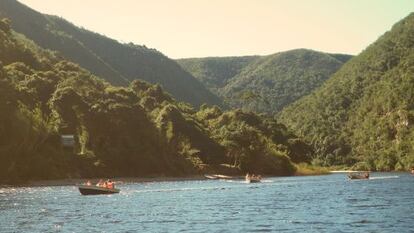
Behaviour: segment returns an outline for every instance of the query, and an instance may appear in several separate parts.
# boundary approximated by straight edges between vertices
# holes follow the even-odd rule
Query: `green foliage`
[[[211,107],[203,104],[199,112],[187,104],[178,102],[158,85],[153,85],[144,81],[135,80],[127,87],[115,87],[88,72],[78,65],[57,57],[55,53],[41,49],[32,42],[16,33],[4,33],[0,32],[0,45],[7,45],[0,55],[0,152],[0,183],[7,182],[15,183],[31,179],[45,179],[75,177],[162,175],[175,175],[196,174],[231,162],[237,165],[228,170],[238,173],[249,171],[257,173],[284,175],[293,174],[294,168],[289,157],[304,161],[307,155],[299,149],[295,150],[291,146],[300,148],[299,143],[290,143],[299,139],[288,133],[284,127],[271,119],[266,119],[252,113],[245,113],[240,111],[224,112],[217,106]],[[61,135],[74,135],[74,147],[65,147],[61,142]]]
[[[220,94],[220,90],[227,84],[229,80],[241,72],[242,69],[259,58],[258,56],[246,56],[242,57],[216,57],[198,58],[180,59],[176,61],[180,64],[184,69],[190,73],[201,82],[214,93],[218,95]]]
[[[315,161],[323,165],[344,164],[352,165],[357,162],[356,167],[374,170],[406,170],[413,166],[414,146],[414,130],[412,125],[414,118],[414,55],[414,13],[393,26],[392,30],[386,33],[359,55],[350,60],[317,91],[286,108],[280,115],[280,121],[293,129],[298,135],[302,136],[317,149]]]
[[[298,49],[262,57],[244,68],[240,73],[233,77],[225,87],[221,90],[221,94],[231,107],[241,107],[247,110],[253,110],[257,112],[264,112],[271,113],[280,111],[281,109],[303,96],[307,95],[320,86],[326,80],[338,69],[342,66],[343,62],[328,54],[323,53],[310,50]]]
[[[251,112],[246,112],[239,110],[235,110],[226,112],[222,112],[219,108],[202,106],[201,110],[195,115],[209,131],[212,137],[225,148],[226,158],[226,163],[228,163],[244,172],[252,172],[277,175],[286,175],[291,174],[295,171],[290,158],[295,158],[296,161],[308,161],[313,150],[301,151],[298,146],[303,144],[292,134],[288,132],[284,126],[278,123],[273,119],[264,117]]]
[[[258,112],[265,112],[269,113],[278,112],[284,107],[298,99],[310,93],[317,88],[347,61],[352,57],[350,55],[336,54],[329,54],[303,49],[298,49],[261,57],[257,56],[245,57],[204,58],[184,59],[178,60],[179,64],[203,83],[213,92],[222,97],[225,101],[227,105],[233,108],[241,108]]]
[[[4,32],[5,33],[9,33],[11,31],[10,20],[4,18],[4,20],[3,18],[0,22],[0,30]]]
[[[295,165],[296,169],[296,171],[295,175],[321,175],[328,174],[330,173],[329,168],[325,167],[318,166],[316,165],[312,165],[308,163],[300,163]]]
[[[57,51],[67,59],[78,64],[111,83],[115,85],[128,86],[129,82],[138,79],[142,79],[154,84],[158,83],[167,91],[180,101],[185,101],[194,105],[198,106],[204,103],[221,105],[221,100],[209,91],[198,81],[194,77],[184,70],[175,62],[154,49],[149,49],[144,46],[135,45],[131,43],[127,44],[122,44],[117,41],[96,33],[77,27],[63,19],[58,17],[42,14],[31,9],[14,0],[0,1],[0,17],[8,17],[12,22],[13,29],[45,48]],[[0,24],[0,31],[7,32],[9,29],[9,23],[4,20]]]

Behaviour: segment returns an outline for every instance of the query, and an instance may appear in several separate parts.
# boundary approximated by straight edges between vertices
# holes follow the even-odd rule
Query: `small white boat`
[[[228,180],[237,179],[240,177],[229,176],[217,174],[213,174],[211,175],[205,174],[204,177],[208,179],[226,179]]]

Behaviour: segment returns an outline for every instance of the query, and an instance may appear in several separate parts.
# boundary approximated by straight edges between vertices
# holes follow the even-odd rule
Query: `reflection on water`
[[[201,232],[255,232],[259,231],[316,232],[412,232],[414,213],[414,176],[401,173],[373,173],[370,180],[349,180],[342,174],[323,176],[266,178],[263,183],[248,184],[239,180],[232,181],[222,180],[142,183],[118,185],[122,193],[114,195],[92,196],[81,196],[76,188],[68,186],[56,187],[0,188],[0,232],[172,232],[180,231]]]

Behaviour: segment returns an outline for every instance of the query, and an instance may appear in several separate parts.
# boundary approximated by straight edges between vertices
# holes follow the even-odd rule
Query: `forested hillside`
[[[280,115],[280,120],[293,129],[298,134],[306,138],[308,142],[313,144],[317,150],[316,162],[327,165],[338,164],[353,164],[358,161],[356,168],[378,170],[408,169],[414,165],[414,40],[414,12],[393,26],[391,30],[382,36],[360,54],[349,61],[330,79],[317,91],[286,108]]]
[[[178,60],[179,64],[207,86],[212,91],[223,98],[226,104],[232,108],[241,108],[258,112],[274,113],[279,111],[289,104],[310,93],[317,88],[343,65],[352,56],[341,54],[330,54],[304,49],[297,49],[265,56],[210,58],[199,58]]]
[[[245,56],[243,57],[216,57],[198,58],[178,59],[177,61],[184,69],[192,74],[196,78],[201,82],[215,94],[220,95],[222,87],[223,89],[229,80],[241,72],[241,70],[254,61],[260,57],[258,56]]]
[[[7,182],[11,183],[34,179],[160,175],[183,175],[222,171],[236,173],[253,172],[262,174],[285,175],[293,174],[295,170],[292,162],[309,161],[312,156],[312,148],[294,135],[274,119],[238,110],[224,112],[216,106],[210,107],[203,105],[199,111],[186,104],[176,101],[159,86],[135,79],[128,87],[114,87],[78,65],[62,58],[58,53],[42,49],[22,35],[12,31],[9,20],[3,19],[0,23],[0,156],[0,183]],[[74,135],[74,146],[64,146],[61,140],[61,135]]]
[[[221,105],[221,100],[207,89],[189,73],[185,71],[174,61],[165,56],[157,50],[133,44],[122,44],[112,39],[76,26],[59,17],[39,13],[14,0],[2,0],[0,3],[0,17],[8,18],[12,20],[12,25],[14,30],[24,35],[44,48],[58,51],[67,59],[78,64],[111,83],[115,85],[128,86],[131,81],[138,79],[142,79],[154,84],[158,83],[178,100],[183,101],[199,106],[204,103]]]

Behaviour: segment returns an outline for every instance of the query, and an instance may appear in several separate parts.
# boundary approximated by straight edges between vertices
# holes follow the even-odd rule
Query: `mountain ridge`
[[[132,44],[122,44],[115,40],[94,32],[76,26],[60,17],[42,14],[22,4],[15,0],[4,0],[0,2],[0,16],[11,19],[14,30],[24,35],[44,48],[58,51],[68,59],[78,64],[115,85],[127,86],[132,81],[136,79],[142,79],[149,82],[161,84],[165,90],[172,94],[177,99],[183,101],[199,106],[204,103],[212,105],[222,105],[221,100],[209,91],[190,74],[182,69],[177,63],[156,50]]]
[[[308,94],[318,87],[352,56],[344,54],[335,54],[325,53],[308,49],[296,49],[263,56],[221,57],[214,57],[187,59],[183,59],[177,60],[180,65],[207,86],[213,92],[222,98],[230,107],[237,108],[242,107],[247,110],[252,110],[258,112],[263,112],[272,113],[280,111],[283,107]]]
[[[289,106],[280,113],[279,119],[296,133],[302,136],[317,149],[315,158],[318,163],[326,165],[339,164],[357,164],[356,168],[372,170],[406,170],[414,166],[414,151],[411,145],[414,140],[414,131],[412,124],[414,117],[413,95],[414,91],[413,78],[414,56],[414,13],[412,13],[395,24],[392,28],[358,55],[350,60],[316,91]]]

